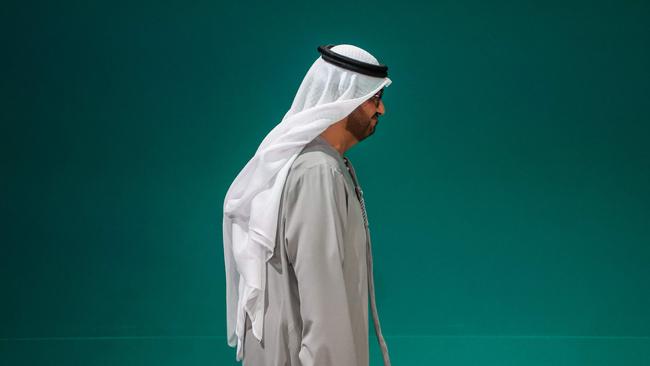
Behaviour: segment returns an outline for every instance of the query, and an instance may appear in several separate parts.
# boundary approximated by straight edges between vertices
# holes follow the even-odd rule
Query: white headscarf
[[[290,108],[281,121],[264,139],[254,155],[237,176],[229,188],[224,201],[223,236],[226,275],[228,344],[232,347],[237,346],[237,360],[241,361],[243,354],[242,344],[245,331],[245,314],[251,318],[253,335],[261,342],[263,333],[266,263],[274,251],[281,193],[290,167],[304,146],[320,134],[332,124],[344,118],[381,89],[391,84],[389,77],[373,77],[330,64],[319,57],[309,69],[301,84]],[[377,59],[366,51],[356,46],[344,44],[332,47],[331,51],[363,62],[378,65]]]

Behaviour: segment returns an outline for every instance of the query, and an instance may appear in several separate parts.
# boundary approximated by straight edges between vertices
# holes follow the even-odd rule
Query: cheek
[[[369,106],[369,107],[364,109],[364,116],[369,119],[375,116],[375,110],[373,106]]]

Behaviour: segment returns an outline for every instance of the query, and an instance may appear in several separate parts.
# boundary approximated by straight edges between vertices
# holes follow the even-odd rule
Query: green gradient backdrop
[[[393,83],[385,92],[386,113],[373,136],[349,151],[365,191],[374,241],[380,314],[395,365],[650,365],[650,3],[643,1],[445,1],[410,3],[404,1],[259,3],[156,1],[146,2],[77,2],[4,4],[0,32],[2,42],[1,127],[2,195],[0,337],[0,365],[235,365],[234,350],[226,346],[225,295],[221,224],[223,198],[230,183],[284,114],[321,43],[353,43],[369,50],[389,66]],[[372,338],[372,365],[379,365],[380,356]]]

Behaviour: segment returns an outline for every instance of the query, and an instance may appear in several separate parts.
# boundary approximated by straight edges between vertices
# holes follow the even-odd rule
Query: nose
[[[384,101],[380,99],[378,108],[377,110],[378,114],[383,115],[385,112],[385,107],[383,102]]]

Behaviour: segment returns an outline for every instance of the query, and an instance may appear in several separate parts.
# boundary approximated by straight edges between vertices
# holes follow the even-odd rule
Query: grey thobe
[[[381,331],[375,304],[370,237],[368,232],[362,193],[349,160],[341,155],[324,139],[317,137],[304,148],[294,161],[288,174],[282,194],[274,254],[267,263],[266,301],[264,315],[263,338],[261,344],[252,333],[250,319],[246,316],[246,332],[244,337],[243,366],[367,366],[369,362],[368,329],[368,297],[369,289],[373,319],[385,365],[389,365],[387,349]]]

